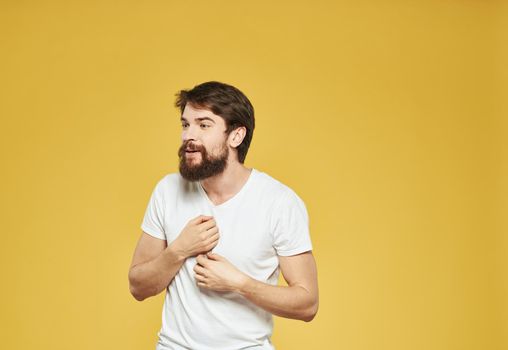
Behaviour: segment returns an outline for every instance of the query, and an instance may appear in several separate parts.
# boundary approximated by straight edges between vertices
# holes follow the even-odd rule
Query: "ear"
[[[234,148],[238,147],[242,142],[245,137],[246,133],[246,128],[242,126],[237,128],[230,133],[230,145]]]

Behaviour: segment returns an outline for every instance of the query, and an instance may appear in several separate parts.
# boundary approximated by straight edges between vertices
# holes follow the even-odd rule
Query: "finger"
[[[206,288],[206,284],[203,282],[197,282],[197,284],[199,287]]]
[[[202,266],[205,267],[206,267],[206,266],[208,262],[206,257],[204,256],[206,255],[199,254],[196,258],[197,263]]]
[[[197,274],[195,274],[195,278],[197,282],[201,282],[205,283],[206,279],[204,276]]]
[[[214,241],[218,239],[219,239],[220,235],[218,231],[213,233],[212,233],[206,236],[207,237],[203,240],[207,243],[212,242],[210,241]]]
[[[191,221],[194,224],[200,224],[204,222],[208,221],[214,217],[212,216],[200,215],[196,217]]]
[[[219,258],[220,256],[214,253],[210,252],[209,252],[206,254],[209,259],[215,260],[219,260]]]
[[[201,231],[205,231],[217,225],[215,219],[212,218],[197,225],[199,230]]]
[[[218,233],[218,229],[215,225],[214,227],[209,229],[209,230],[202,231],[201,235],[203,240],[207,240],[211,238],[213,236]]]
[[[205,241],[205,244],[207,247],[212,245],[214,246],[218,244],[219,239],[219,235],[216,235],[214,236],[209,239]]]
[[[193,269],[195,273],[201,275],[205,276],[206,269],[199,265],[195,265],[195,267]]]
[[[209,252],[206,254],[209,259],[219,261],[221,261],[225,259],[220,255],[215,253]]]
[[[213,249],[218,245],[218,240],[215,240],[215,241],[207,245],[206,244],[205,250],[206,252],[210,252]]]
[[[208,239],[206,240],[210,243],[213,243],[219,240],[220,236],[220,235],[221,234],[217,233],[215,234]]]
[[[209,237],[219,232],[219,230],[217,226],[213,226],[213,227],[205,231],[207,235],[207,237]]]

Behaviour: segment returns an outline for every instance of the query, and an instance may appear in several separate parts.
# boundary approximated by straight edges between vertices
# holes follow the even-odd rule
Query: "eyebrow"
[[[212,119],[208,117],[198,117],[200,118],[195,118],[196,121],[209,120],[215,124],[215,121]],[[187,122],[187,119],[186,119],[182,117],[181,116],[181,121],[183,121]]]

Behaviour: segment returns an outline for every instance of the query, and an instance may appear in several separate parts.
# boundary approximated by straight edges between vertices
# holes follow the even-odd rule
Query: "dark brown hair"
[[[196,108],[205,108],[220,116],[225,120],[226,128],[225,134],[228,134],[235,129],[242,126],[246,128],[246,134],[242,142],[237,148],[239,162],[243,164],[252,139],[253,133],[255,127],[254,108],[246,96],[238,89],[233,86],[223,83],[215,81],[210,81],[198,85],[189,90],[181,90],[176,95],[176,99],[175,106],[179,108],[182,114],[187,103]]]

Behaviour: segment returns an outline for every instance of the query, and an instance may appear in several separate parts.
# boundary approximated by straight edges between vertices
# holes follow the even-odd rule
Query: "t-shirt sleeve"
[[[164,229],[164,212],[165,208],[162,188],[163,184],[162,180],[157,183],[157,184],[152,192],[150,199],[147,206],[141,226],[141,229],[145,232],[157,238],[161,239],[166,240],[166,235]]]
[[[298,254],[312,250],[312,245],[309,230],[309,220],[306,206],[299,196],[291,189],[287,189],[281,198],[273,213],[272,221],[274,226],[273,231],[273,246],[279,256],[289,256]]]

